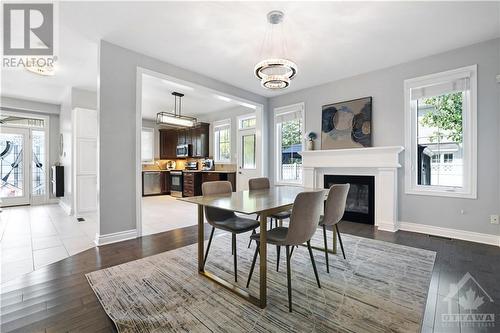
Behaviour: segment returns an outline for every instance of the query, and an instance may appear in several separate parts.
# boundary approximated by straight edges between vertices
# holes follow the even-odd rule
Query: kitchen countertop
[[[157,170],[142,170],[142,172],[161,172],[180,171],[190,173],[236,173],[236,171],[231,171],[213,170],[173,170],[159,169]]]

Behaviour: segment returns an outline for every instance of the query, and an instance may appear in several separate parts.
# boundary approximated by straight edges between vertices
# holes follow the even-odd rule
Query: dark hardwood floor
[[[105,313],[85,278],[85,273],[112,266],[191,244],[196,242],[196,226],[194,226],[91,249],[50,265],[2,285],[1,296],[1,332],[115,332],[114,325]],[[476,243],[432,237],[426,235],[400,231],[396,233],[378,231],[372,226],[347,222],[341,222],[340,232],[436,251],[437,257],[430,286],[427,306],[423,326],[423,332],[472,332],[483,331],[500,332],[500,248]],[[443,299],[449,292],[450,284],[458,282],[468,271],[492,298],[493,302],[485,301],[481,308],[481,313],[495,313],[496,327],[487,327],[479,329],[475,327],[460,327],[456,325],[445,325],[441,319],[441,314],[448,312],[448,303]],[[458,311],[458,296],[450,302],[454,311]],[[209,235],[208,225],[205,234]]]

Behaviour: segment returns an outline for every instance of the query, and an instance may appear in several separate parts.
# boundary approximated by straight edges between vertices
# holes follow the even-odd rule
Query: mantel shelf
[[[326,150],[320,150],[304,151],[301,153],[303,157],[303,168],[314,168],[345,167],[360,168],[358,167],[369,168],[400,168],[399,159],[399,154],[405,149],[401,146],[386,146],[382,147],[359,148]]]

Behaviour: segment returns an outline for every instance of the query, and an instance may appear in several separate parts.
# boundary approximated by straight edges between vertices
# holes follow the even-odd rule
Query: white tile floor
[[[92,216],[85,216],[85,222],[78,222],[75,217],[67,215],[58,204],[51,205],[27,206],[4,208],[0,215],[0,232],[1,284],[44,266],[93,247],[97,226],[96,218]],[[183,202],[169,196],[143,197],[142,217],[143,225],[143,236],[197,224],[197,210],[195,205]]]
[[[92,216],[85,216],[85,222],[78,222],[75,217],[69,216],[56,204],[52,205],[27,206],[4,208],[0,215],[1,283],[8,281],[39,268],[95,246],[94,241],[97,228],[96,218]]]
[[[197,209],[196,205],[180,201],[173,197],[164,195],[162,196],[158,196],[142,197],[142,234],[147,235],[166,231],[189,226],[197,224]]]

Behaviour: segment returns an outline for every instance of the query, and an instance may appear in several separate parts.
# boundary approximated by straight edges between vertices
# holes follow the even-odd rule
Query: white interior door
[[[238,158],[237,189],[239,191],[248,189],[248,180],[254,178],[262,176],[262,153],[260,129],[261,123],[254,113],[250,115],[241,117],[238,120],[237,152]]]
[[[93,110],[76,108],[73,115],[75,132],[74,145],[75,167],[75,188],[74,192],[75,194],[74,203],[76,216],[97,211],[97,196],[98,198],[97,188],[97,111]]]
[[[2,202],[2,206],[21,205],[30,203],[30,184],[29,179],[30,160],[29,129],[23,128],[13,128],[2,126],[0,129],[0,168],[1,180],[0,197]]]

